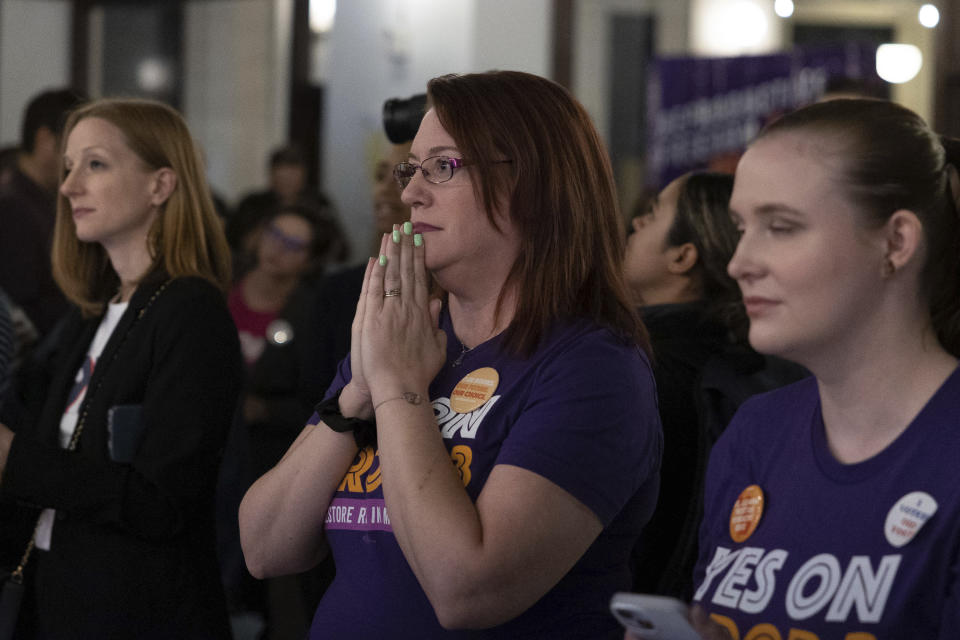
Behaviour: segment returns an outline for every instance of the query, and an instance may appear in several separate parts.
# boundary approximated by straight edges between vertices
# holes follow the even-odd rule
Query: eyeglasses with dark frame
[[[457,169],[476,163],[459,158],[439,155],[428,157],[419,163],[409,162],[402,162],[397,164],[394,169],[393,174],[402,191],[409,184],[418,169],[420,170],[426,180],[434,184],[440,184],[450,180]],[[511,160],[500,160],[493,163],[509,163]]]

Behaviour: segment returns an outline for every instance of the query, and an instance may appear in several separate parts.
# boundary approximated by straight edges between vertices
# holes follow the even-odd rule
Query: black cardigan
[[[229,638],[229,628],[215,551],[214,498],[219,461],[237,403],[242,369],[236,330],[220,291],[199,277],[171,280],[159,294],[160,279],[140,284],[97,362],[81,412],[89,412],[75,453],[58,447],[59,424],[72,383],[101,319],[82,319],[76,310],[62,335],[55,361],[58,367],[38,421],[17,430],[0,487],[0,497],[57,511],[50,551],[35,554],[39,625],[52,638]],[[144,434],[131,465],[111,462],[108,452],[107,412],[111,406],[141,404]]]

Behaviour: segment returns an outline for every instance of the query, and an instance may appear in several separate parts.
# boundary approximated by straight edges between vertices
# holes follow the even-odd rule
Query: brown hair
[[[197,276],[207,279],[226,292],[230,283],[230,255],[221,224],[217,216],[196,146],[182,117],[176,110],[159,102],[136,99],[103,99],[88,104],[72,113],[66,124],[62,145],[65,150],[67,138],[77,123],[86,118],[101,118],[120,129],[129,147],[151,170],[170,167],[177,176],[176,185],[150,229],[148,245],[153,262],[147,274],[162,272],[168,277]],[[88,315],[101,313],[107,299],[115,293],[120,281],[111,266],[106,252],[100,244],[82,242],[77,237],[69,202],[65,196],[58,194],[52,258],[54,277],[64,293]]]
[[[512,220],[521,237],[519,255],[508,276],[506,286],[516,286],[517,308],[513,321],[504,334],[505,348],[519,355],[530,355],[549,326],[555,318],[588,318],[649,351],[648,336],[630,301],[622,274],[623,236],[609,157],[585,109],[560,85],[535,75],[512,71],[494,71],[485,73],[441,76],[428,82],[428,96],[441,124],[454,139],[462,154],[480,167],[474,190],[496,229],[495,205],[507,197]]]
[[[781,132],[802,130],[820,134],[837,143],[839,162],[838,176],[852,201],[858,205],[870,225],[881,227],[895,211],[904,209],[914,212],[923,224],[927,253],[921,274],[921,293],[928,304],[933,327],[942,346],[953,355],[960,356],[960,221],[955,200],[960,194],[951,193],[948,175],[948,164],[956,165],[960,159],[956,145],[942,141],[917,114],[904,107],[888,101],[869,99],[836,99],[806,107],[786,115],[771,124],[761,132],[761,138]]]
[[[749,323],[743,304],[741,292],[735,280],[727,273],[727,266],[733,255],[739,240],[739,234],[730,216],[729,203],[733,185],[733,176],[725,173],[705,172],[689,174],[683,178],[678,195],[676,214],[666,236],[667,246],[675,247],[689,242],[696,247],[698,256],[694,271],[700,277],[701,297],[706,304],[707,312],[716,318],[729,329],[737,339],[746,340]]]

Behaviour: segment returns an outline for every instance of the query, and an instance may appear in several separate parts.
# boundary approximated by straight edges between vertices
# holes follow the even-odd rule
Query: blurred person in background
[[[258,239],[255,264],[231,289],[228,304],[237,329],[246,366],[245,383],[238,420],[231,433],[221,472],[218,503],[219,554],[232,615],[251,615],[262,618],[263,625],[289,624],[283,615],[270,615],[267,590],[248,573],[243,562],[237,526],[237,510],[244,492],[255,479],[276,462],[292,441],[311,412],[316,400],[303,401],[299,359],[312,334],[320,330],[309,318],[318,280],[334,254],[347,244],[332,208],[318,209],[302,205],[283,205],[266,221]]]
[[[300,148],[295,143],[276,148],[271,152],[268,164],[268,185],[266,189],[252,192],[243,196],[233,212],[227,217],[226,228],[227,237],[234,254],[235,277],[239,278],[255,265],[260,233],[267,220],[277,213],[281,207],[295,205],[323,210],[332,206],[327,197],[310,186],[308,175],[308,164]]]
[[[55,89],[42,92],[30,101],[23,115],[20,146],[15,155],[15,163],[5,165],[6,175],[0,186],[0,288],[4,289],[13,304],[21,308],[34,326],[39,337],[45,336],[67,310],[67,302],[51,275],[50,256],[54,225],[56,191],[60,177],[59,172],[61,139],[64,123],[69,112],[84,102],[84,96],[72,89]]]
[[[308,289],[316,283],[332,253],[338,252],[345,243],[343,233],[331,209],[319,210],[301,205],[284,205],[266,219],[262,232],[258,236],[255,265],[232,286],[229,298],[229,306],[239,333],[245,361],[250,372],[254,369],[268,341],[275,339],[275,332],[267,331],[281,316],[299,288]],[[255,419],[263,416],[263,408],[250,406],[243,411],[246,419]],[[281,343],[285,344],[294,337],[288,333],[281,338]]]
[[[321,283],[314,304],[314,324],[317,328],[305,362],[304,373],[305,387],[311,406],[316,403],[335,376],[337,364],[349,353],[351,328],[362,285],[366,263],[328,275]],[[410,142],[383,145],[374,166],[372,186],[373,206],[373,230],[370,247],[372,253],[378,253],[380,241],[384,234],[391,233],[394,227],[410,219],[410,207],[401,200],[401,191],[393,175],[393,167],[409,158]]]
[[[241,493],[233,496],[232,508],[226,511],[232,536],[230,565],[240,572],[248,594],[261,600],[249,606],[260,607],[265,605],[265,617],[272,637],[301,637],[308,631],[312,615],[335,572],[333,560],[330,555],[315,568],[297,575],[267,579],[266,593],[261,593],[244,567],[237,536],[236,508],[249,484],[276,464],[294,440],[335,375],[337,364],[349,353],[351,328],[361,290],[366,265],[362,264],[335,272],[323,278],[318,286],[303,290],[292,309],[292,317],[282,327],[284,340],[267,339],[258,365],[253,370],[249,386],[262,397],[284,397],[284,415],[289,419],[254,429],[244,447],[248,448],[246,474]],[[401,191],[393,175],[393,166],[408,159],[410,143],[388,145],[385,140],[379,147],[372,173],[373,221],[372,250],[379,251],[380,239],[397,225],[409,220],[410,209],[400,198]]]
[[[9,183],[17,171],[17,165],[19,153],[19,147],[15,146],[8,146],[0,149],[0,188]]]
[[[703,481],[710,449],[738,407],[748,396],[800,379],[806,372],[790,363],[769,361],[752,350],[746,342],[747,319],[737,283],[725,271],[740,236],[730,217],[728,205],[733,186],[733,175],[720,173],[690,173],[677,178],[637,210],[631,221],[623,265],[625,278],[651,337],[659,409],[664,432],[664,448],[658,506],[634,549],[634,591],[673,596],[687,601],[693,596],[692,573],[697,556],[697,537],[701,518]]]

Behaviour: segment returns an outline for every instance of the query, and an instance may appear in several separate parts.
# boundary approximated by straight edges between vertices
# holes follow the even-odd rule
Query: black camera
[[[383,106],[383,123],[386,134],[391,143],[400,144],[410,141],[414,138],[426,111],[427,98],[426,94],[418,94],[405,99],[399,98],[393,98],[386,100]]]

